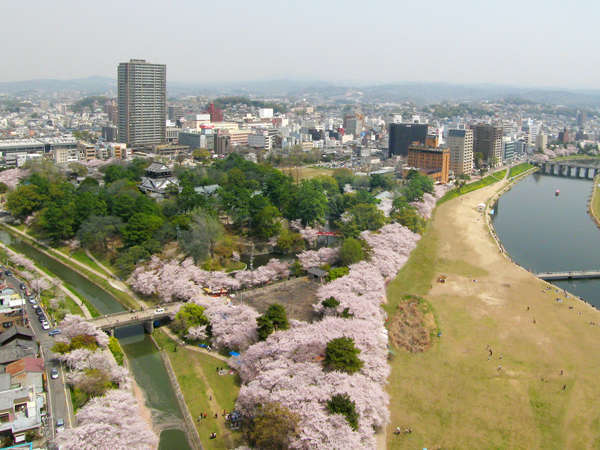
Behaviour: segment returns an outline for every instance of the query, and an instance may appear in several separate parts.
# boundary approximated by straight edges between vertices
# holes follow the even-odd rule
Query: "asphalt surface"
[[[29,325],[40,345],[41,353],[45,363],[45,368],[48,385],[48,408],[49,438],[53,440],[56,430],[56,420],[63,419],[66,427],[73,427],[74,421],[71,404],[68,396],[64,370],[58,359],[56,354],[50,350],[55,345],[55,339],[47,333],[54,328],[51,323],[50,330],[43,330],[42,326],[35,311],[31,303],[28,298],[26,301],[26,314],[29,320]],[[5,268],[2,268],[2,277],[6,281],[7,285],[24,296],[24,292],[20,289],[20,285],[23,281],[13,275],[9,277],[4,275]],[[58,369],[59,375],[57,379],[51,379],[51,370],[54,368]],[[45,314],[48,321],[49,317]]]

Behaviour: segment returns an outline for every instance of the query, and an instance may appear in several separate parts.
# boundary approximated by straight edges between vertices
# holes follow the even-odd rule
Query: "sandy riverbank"
[[[388,288],[388,301],[393,305],[403,293],[422,295],[432,304],[442,335],[426,353],[410,354],[400,350],[392,361],[390,385],[392,421],[388,430],[388,448],[591,448],[600,443],[600,387],[597,381],[600,371],[600,361],[595,357],[600,336],[600,312],[574,297],[565,295],[513,263],[499,250],[488,229],[483,214],[477,211],[477,205],[486,201],[503,185],[498,183],[450,201],[437,209],[429,230],[405,269]],[[390,432],[397,426],[413,428],[412,434],[396,436]],[[449,277],[444,284],[434,281],[442,273]]]

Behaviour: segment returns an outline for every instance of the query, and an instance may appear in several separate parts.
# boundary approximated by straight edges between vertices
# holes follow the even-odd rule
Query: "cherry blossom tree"
[[[27,270],[34,272],[36,270],[35,267],[34,263],[28,258],[20,254],[16,253],[9,253],[9,258],[13,263],[26,269]],[[0,174],[2,173],[1,171]]]
[[[6,184],[10,189],[14,189],[21,180],[29,175],[29,170],[19,169],[21,168],[14,168],[16,169],[11,169],[0,172],[0,182]]]
[[[259,315],[257,311],[246,305],[239,305],[227,304],[220,301],[217,301],[206,307],[204,313],[211,323],[212,336],[213,342],[218,348],[242,351],[258,340],[256,328],[256,319]]]
[[[205,326],[201,326],[191,327],[189,328],[186,335],[186,339],[193,341],[204,340],[208,339],[208,335],[206,330],[206,326],[204,325]]]
[[[38,294],[43,291],[47,290],[51,288],[51,284],[50,283],[47,279],[43,278],[36,278],[30,282],[30,286],[34,292],[38,293]]]
[[[311,267],[317,267],[321,266],[325,264],[333,264],[338,260],[339,256],[339,248],[334,248],[324,247],[316,251],[314,250],[307,250],[302,252],[298,255],[298,259],[303,268],[307,269]]]
[[[92,336],[95,338],[98,345],[105,348],[108,346],[109,339],[105,332],[98,329],[92,324],[79,315],[67,314],[60,325],[61,331],[61,339],[66,340],[69,342],[73,337],[81,335],[87,335]]]
[[[59,448],[68,450],[97,448],[108,449],[141,449],[158,448],[158,438],[147,423],[141,418],[139,408],[136,399],[129,391],[121,389],[114,389],[108,391],[104,396],[91,399],[87,404],[80,409],[76,416],[78,425],[73,428],[66,429],[57,435],[56,442]]]
[[[422,202],[411,202],[410,205],[415,206],[418,212],[423,218],[428,219],[430,218],[435,207],[437,201],[436,197],[428,193],[424,193]]]

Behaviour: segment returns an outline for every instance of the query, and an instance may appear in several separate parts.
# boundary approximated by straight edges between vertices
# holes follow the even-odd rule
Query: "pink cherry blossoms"
[[[125,368],[118,366],[113,357],[105,350],[92,351],[84,348],[80,348],[59,356],[59,358],[70,370],[67,376],[68,383],[75,384],[81,382],[86,376],[85,369],[96,369],[106,374],[111,381],[121,386],[127,382],[129,376],[128,372]]]
[[[180,263],[174,259],[165,262],[154,256],[149,263],[144,266],[137,267],[131,275],[128,281],[132,288],[144,295],[158,295],[163,301],[188,300],[193,298],[202,293],[202,288],[234,290],[262,285],[272,281],[289,277],[288,264],[272,258],[267,264],[252,271],[246,270],[236,272],[234,276],[220,271],[206,271],[201,269],[189,258]]]
[[[318,238],[318,234],[319,230],[315,228],[309,226],[303,227],[300,219],[290,221],[290,227],[300,233],[303,239],[307,241],[309,247],[313,247],[317,244]]]
[[[302,252],[298,254],[298,259],[303,268],[307,269],[311,267],[317,267],[321,266],[325,264],[331,264],[336,262],[339,257],[339,249],[335,248],[324,247],[318,250],[307,250]]]
[[[36,278],[38,279],[33,279],[30,283],[30,285],[33,291],[39,293],[43,291],[51,288],[51,284],[50,283],[47,279],[43,278]]]
[[[109,390],[104,396],[91,399],[87,404],[80,409],[76,416],[78,424],[75,428],[66,429],[57,435],[56,442],[60,448],[68,450],[92,448],[113,449],[143,449],[154,448],[158,447],[158,438],[148,425],[140,416],[137,402],[135,398],[129,391],[119,389],[117,390]]]
[[[201,326],[191,327],[189,328],[185,337],[189,340],[192,341],[204,340],[208,338],[208,335],[206,331],[206,326],[204,325],[205,326]]]
[[[28,258],[20,254],[16,253],[9,253],[9,258],[12,262],[18,266],[20,266],[27,270],[34,272],[36,271],[35,266],[33,262]]]
[[[422,202],[411,202],[410,205],[416,207],[417,211],[423,218],[428,219],[430,218],[437,202],[437,198],[432,195],[428,193],[424,193]]]
[[[80,316],[79,315],[67,314],[60,325],[61,331],[61,336],[56,340],[70,341],[74,336],[85,335],[93,336],[100,347],[107,347],[109,342],[108,336],[102,331],[98,329],[92,324]]]
[[[16,187],[20,180],[28,176],[30,171],[17,168],[14,169],[11,169],[0,172],[0,182],[6,184],[9,188],[13,189]]]
[[[292,448],[328,449],[333,448],[376,448],[374,430],[381,428],[389,421],[388,400],[385,385],[389,370],[387,363],[387,331],[384,325],[385,314],[380,305],[385,299],[385,281],[393,277],[406,261],[420,236],[400,225],[393,223],[383,227],[377,232],[364,232],[360,235],[372,248],[371,262],[363,261],[350,266],[350,273],[323,286],[317,291],[318,303],[313,307],[326,316],[323,320],[310,324],[294,322],[290,330],[274,332],[266,341],[252,345],[242,355],[238,363],[238,369],[243,382],[236,406],[245,415],[253,415],[256,405],[269,401],[279,402],[300,416],[299,438],[291,444]],[[323,371],[322,360],[327,342],[338,337],[351,337],[360,351],[359,358],[365,363],[360,371],[352,375],[340,372]],[[348,394],[355,403],[359,418],[359,428],[354,432],[341,415],[332,415],[327,412],[326,403],[334,394]],[[332,296],[341,303],[335,308],[324,308],[321,302]],[[350,316],[346,318],[328,316],[339,315],[346,309]]]

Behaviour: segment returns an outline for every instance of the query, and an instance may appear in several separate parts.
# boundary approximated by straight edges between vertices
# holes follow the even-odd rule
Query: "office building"
[[[448,131],[447,142],[450,152],[450,170],[452,170],[455,176],[464,175],[471,175],[473,168],[473,131],[470,129],[452,129]]]
[[[450,150],[447,148],[435,148],[417,144],[411,144],[408,149],[407,161],[408,169],[416,169],[433,179],[435,182],[439,182],[444,184],[448,182],[450,166]]]
[[[210,103],[207,112],[210,116],[210,121],[213,122],[223,122],[224,118],[223,111],[215,106],[214,103]]]
[[[405,123],[399,124],[394,123],[390,124],[389,141],[389,157],[398,155],[406,157],[408,154],[408,147],[413,143],[418,143],[424,145],[428,134],[428,125],[424,124],[410,124]]]
[[[503,140],[503,160],[507,162],[511,162],[514,158],[517,153],[517,141],[510,138],[504,137]]]
[[[149,63],[144,60],[131,59],[129,63],[120,63],[118,67],[118,139],[133,148],[148,147],[164,143],[166,136],[166,65]]]
[[[103,126],[102,129],[102,139],[105,141],[109,142],[113,142],[117,141],[118,137],[118,132],[116,127],[112,126],[108,125],[110,126]]]
[[[503,130],[501,126],[496,126],[488,124],[477,124],[471,127],[473,131],[473,149],[474,153],[481,153],[485,162],[486,162],[489,167],[498,167],[502,162],[502,144]]]
[[[273,117],[273,108],[259,108],[258,110],[258,114],[260,119],[272,119]]]
[[[536,143],[535,141],[536,149],[539,151],[543,151],[547,148],[548,138],[547,140],[547,135],[543,133],[539,133],[536,138]]]
[[[364,127],[364,117],[360,114],[351,114],[344,116],[343,126],[346,133],[351,134],[355,137],[359,137]]]

